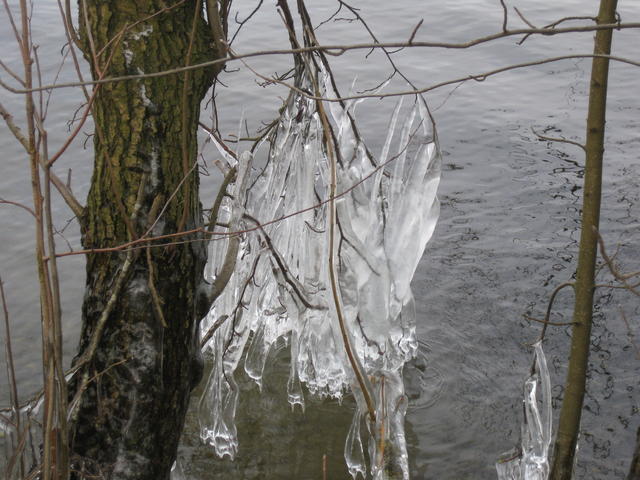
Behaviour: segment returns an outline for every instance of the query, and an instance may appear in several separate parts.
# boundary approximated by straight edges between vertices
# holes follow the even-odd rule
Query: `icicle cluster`
[[[420,98],[403,110],[401,100],[393,112],[382,151],[376,160],[368,151],[357,132],[353,118],[355,102],[345,104],[324,102],[330,118],[337,161],[335,268],[338,276],[339,300],[350,342],[365,375],[376,410],[375,422],[370,420],[360,388],[346,354],[329,277],[330,159],[316,102],[300,95],[290,96],[270,142],[269,160],[257,176],[252,166],[252,154],[244,152],[237,163],[237,176],[221,208],[220,219],[226,228],[217,228],[216,232],[253,230],[233,239],[211,241],[206,275],[211,283],[222,270],[228,249],[237,250],[234,275],[202,323],[203,335],[216,325],[215,333],[205,346],[214,363],[199,407],[202,440],[211,444],[218,455],[235,456],[238,446],[234,417],[239,393],[233,374],[244,357],[244,371],[261,387],[267,354],[278,338],[284,337],[290,346],[291,360],[287,391],[290,404],[304,406],[303,383],[310,394],[339,398],[351,390],[359,403],[345,446],[346,461],[353,477],[366,474],[361,427],[368,433],[372,476],[376,478],[409,478],[404,429],[404,415],[407,405],[402,378],[402,365],[416,354],[415,317],[410,283],[426,245],[433,232],[439,212],[436,192],[440,176],[440,157],[428,111]],[[319,71],[318,80],[322,94],[334,95],[329,76]],[[308,77],[299,86],[302,90],[315,91]]]
[[[552,412],[550,378],[545,356],[540,341],[534,345],[534,367],[531,376],[525,381],[523,402],[524,408],[524,419],[521,429],[521,447],[517,452],[504,454],[502,459],[495,464],[499,480],[547,480],[549,475],[549,450],[552,432]]]

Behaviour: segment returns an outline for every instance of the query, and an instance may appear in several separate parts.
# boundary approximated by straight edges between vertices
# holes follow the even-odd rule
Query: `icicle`
[[[503,454],[496,464],[496,468],[499,480],[547,480],[549,475],[549,450],[552,432],[552,413],[550,379],[545,357],[540,341],[534,345],[534,367],[532,375],[524,382],[524,419],[521,429],[521,451],[510,452]],[[540,388],[540,398],[538,398],[538,388]]]
[[[220,144],[216,137],[206,130],[205,131],[209,136],[213,144],[214,144],[218,151],[225,160],[230,167],[234,167],[237,163],[237,160],[227,150],[224,146]]]
[[[249,377],[253,379],[261,390],[262,388],[262,377],[268,352],[268,347],[265,343],[264,335],[265,327],[265,323],[263,320],[255,332],[248,349],[245,361],[245,370]]]
[[[409,480],[408,458],[404,430],[404,421],[408,400],[404,392],[401,369],[395,371],[379,372],[376,376],[376,389],[378,400],[378,407],[376,413],[376,422],[370,424],[370,434],[369,453],[371,460],[372,476],[374,480]]]
[[[287,388],[288,400],[293,410],[296,404],[300,406],[304,413],[305,403],[303,391],[297,371],[297,363],[296,359],[298,350],[297,334],[295,332],[292,334],[291,347],[291,353],[292,357],[289,378],[287,384]]]
[[[235,411],[237,404],[237,387],[232,371],[225,371],[223,358],[225,349],[225,341],[220,329],[214,336],[215,347],[213,351],[214,356],[213,365],[204,393],[200,400],[199,407],[199,415],[201,434],[201,439],[214,447],[217,455],[221,457],[228,456],[233,459],[237,453],[238,443],[235,422]]]
[[[356,479],[359,472],[365,479],[367,470],[365,461],[362,441],[360,432],[360,428],[364,414],[363,411],[358,408],[355,413],[349,430],[345,444],[345,449],[344,454],[348,470],[354,480]]]
[[[186,477],[184,473],[180,459],[177,459],[174,463],[171,468],[170,476],[170,480],[186,480]]]

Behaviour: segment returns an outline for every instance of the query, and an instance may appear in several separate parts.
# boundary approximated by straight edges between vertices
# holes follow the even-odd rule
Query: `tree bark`
[[[75,361],[81,368],[71,383],[71,419],[70,433],[74,469],[112,479],[167,479],[175,456],[191,390],[199,379],[202,370],[198,338],[198,324],[204,309],[197,306],[206,254],[204,243],[194,235],[176,239],[185,243],[167,247],[151,240],[138,250],[89,254],[79,353]],[[210,67],[156,78],[101,84],[93,107],[95,166],[82,226],[83,244],[86,249],[113,247],[142,237],[150,228],[149,238],[202,226],[201,209],[198,198],[197,140],[196,136],[200,104],[218,71]],[[80,0],[80,35],[82,49],[91,66],[93,78],[156,72],[215,59],[212,29],[204,20],[201,1],[156,0],[116,1]]]
[[[586,139],[586,154],[583,195],[582,225],[575,291],[575,301],[569,365],[555,446],[551,476],[552,480],[569,480],[572,475],[575,454],[579,431],[586,382],[590,345],[597,246],[597,240],[600,212],[607,89],[609,62],[607,58],[594,57],[592,64]],[[595,37],[594,54],[610,54],[612,38],[612,30],[599,30]],[[599,24],[614,23],[617,0],[601,0],[599,13],[597,20]]]

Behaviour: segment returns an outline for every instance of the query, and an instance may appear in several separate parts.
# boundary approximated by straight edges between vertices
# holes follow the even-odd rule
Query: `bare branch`
[[[70,189],[58,176],[51,172],[51,180],[54,186],[58,191],[65,201],[75,216],[81,221],[83,217],[84,213],[84,208],[75,197]]]
[[[11,76],[17,81],[24,87],[25,83],[23,79],[6,65],[1,59],[0,61],[0,67],[1,67]]]
[[[23,47],[21,38],[11,11],[9,6],[7,0],[3,0],[4,7],[17,43],[20,50],[23,50]]]
[[[569,326],[574,324],[574,322],[555,322],[547,320],[541,319],[543,320],[527,315],[523,315],[523,317],[527,320],[536,322],[541,323],[545,325],[558,326]]]
[[[15,427],[17,432],[21,432],[21,415],[16,378],[11,340],[11,333],[9,315],[2,278],[0,276],[0,298],[2,302],[2,306],[4,315],[4,325],[5,333],[4,337],[5,349],[5,356],[7,367],[7,375],[8,373],[10,399],[13,412],[12,418],[15,418]]]
[[[537,30],[538,28],[527,19],[526,18],[519,10],[517,7],[514,7],[514,9],[519,17],[520,17],[520,19],[532,29]]]
[[[558,20],[544,26],[543,28],[553,28],[560,24],[568,21],[585,20],[590,20],[594,22],[598,22],[596,17],[588,16],[567,16],[569,17],[564,17]]]
[[[282,258],[278,251],[276,250],[270,237],[261,225],[259,221],[249,214],[243,216],[251,221],[260,228],[261,233],[281,272],[285,281],[289,284],[297,297],[306,308],[318,310],[326,310],[328,307],[321,305],[314,305],[308,300],[304,288],[295,278],[291,277],[289,269]]]
[[[503,10],[503,16],[502,31],[507,34],[508,30],[507,26],[508,20],[508,11],[505,3],[504,0],[500,0],[500,3]]]
[[[407,42],[409,46],[413,44],[413,41],[418,31],[422,25],[424,21],[424,19],[421,19],[416,25],[413,30]]]
[[[0,198],[0,204],[7,204],[11,205],[16,206],[25,210],[30,213],[33,217],[37,219],[36,213],[29,207],[21,203],[8,200],[7,200]]]
[[[231,38],[228,43],[229,47],[233,43],[235,39],[241,30],[250,19],[255,15],[262,5],[264,0],[259,0],[259,1],[255,8],[251,11],[247,17],[241,20],[238,17],[237,13],[235,17],[235,21],[238,26],[236,30]]]
[[[251,274],[248,276],[238,297],[238,301],[231,315],[223,315],[216,320],[203,337],[200,344],[202,349],[212,337],[220,326],[230,317],[235,317],[239,309],[242,308],[244,295],[249,285],[254,279],[255,274],[261,255],[257,255],[251,270]]]
[[[535,131],[533,127],[531,129],[534,134],[541,140],[547,141],[554,142],[564,143],[576,146],[580,148],[584,151],[586,151],[586,146],[576,141],[569,140],[563,137],[550,137],[544,136]]]
[[[0,102],[0,114],[3,118],[5,122],[14,136],[21,144],[28,153],[29,149],[29,144],[27,139],[24,135],[19,127],[15,123],[11,114],[6,110],[4,106]]]
[[[620,272],[606,252],[604,241],[598,230],[594,226],[594,231],[596,234],[601,256],[603,257],[612,275],[620,282],[624,285],[626,289],[640,298],[640,292],[637,288],[637,285],[633,285],[629,284],[628,280],[633,277],[638,275],[639,272],[635,272],[631,274],[624,274]]]
[[[219,210],[221,206],[223,198],[227,193],[227,188],[229,184],[235,181],[237,169],[233,166],[226,174],[220,187],[219,187],[217,195],[210,213],[209,218],[207,229],[209,232],[213,232],[216,224],[218,223]]]
[[[561,326],[572,325],[573,322],[562,323],[558,322],[551,322],[550,319],[551,314],[555,300],[560,291],[567,287],[574,287],[574,282],[566,282],[557,286],[552,293],[549,299],[545,315],[544,320],[539,320],[534,318],[527,315],[524,315],[525,318],[544,324],[537,342],[543,341],[545,336],[547,327],[549,325],[557,326]]]
[[[249,66],[244,60],[240,60],[250,71],[260,78],[270,82],[279,84],[288,88],[293,91],[310,99],[331,102],[342,102],[348,100],[354,100],[368,98],[382,98],[423,94],[448,85],[458,84],[472,80],[479,82],[483,82],[489,77],[513,70],[571,59],[582,58],[603,58],[640,67],[640,61],[636,61],[626,58],[600,54],[575,54],[548,58],[533,61],[510,65],[493,70],[445,81],[421,88],[416,88],[408,90],[385,93],[375,93],[357,94],[332,98],[313,95],[285,81],[275,78],[266,76],[259,73]]]
[[[540,35],[551,36],[568,33],[590,32],[602,30],[640,29],[640,22],[605,24],[575,27],[569,27],[549,29],[540,28],[530,29],[516,29],[497,33],[478,38],[465,42],[458,43],[414,41],[410,44],[403,42],[366,43],[347,45],[315,45],[302,47],[294,49],[277,49],[257,51],[241,54],[235,54],[229,57],[158,72],[111,77],[85,82],[71,82],[47,85],[26,89],[13,88],[0,80],[0,86],[13,93],[20,94],[43,90],[76,87],[133,80],[147,78],[154,78],[181,73],[190,70],[199,69],[252,57],[282,55],[313,52],[321,52],[328,54],[339,55],[347,51],[387,48],[432,48],[465,49],[493,41],[519,35]],[[639,66],[640,63],[618,57],[608,56],[607,58]],[[585,56],[566,56],[565,58],[589,58]]]

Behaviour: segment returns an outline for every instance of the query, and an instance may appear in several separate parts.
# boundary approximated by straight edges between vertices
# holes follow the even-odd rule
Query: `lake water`
[[[440,196],[442,208],[440,221],[414,279],[421,346],[420,357],[407,368],[407,388],[411,398],[406,427],[412,475],[416,479],[495,479],[494,460],[518,441],[522,384],[530,364],[530,343],[536,339],[541,327],[522,318],[526,312],[542,318],[550,294],[557,285],[571,279],[576,265],[583,159],[579,148],[537,140],[531,128],[549,136],[583,139],[590,59],[576,59],[520,70],[435,91],[427,96],[435,116],[444,157]],[[219,478],[322,479],[322,456],[326,455],[330,480],[346,478],[342,452],[354,402],[309,401],[306,413],[291,412],[286,402],[284,352],[273,355],[262,394],[245,380],[238,415],[240,451],[235,462],[217,460],[212,453],[197,444],[197,424],[191,415],[181,451],[186,469],[197,479]],[[600,288],[596,293],[597,304],[577,475],[581,479],[625,479],[639,424],[640,357],[632,344],[640,321],[640,301],[627,292]],[[640,270],[639,198],[640,194],[640,85],[637,67],[614,63],[611,68],[601,232],[625,271]],[[33,255],[32,228],[28,214],[12,206],[0,206],[0,271],[8,297],[20,391],[25,398],[41,385],[39,311]],[[461,41],[501,30],[502,11],[498,0],[354,2],[381,40],[407,40],[418,20],[425,19],[416,40]],[[394,55],[398,66],[419,86],[550,56],[592,52],[592,33],[530,39],[518,47],[515,37],[466,50],[409,49]],[[220,78],[228,87],[218,89],[218,111],[224,135],[236,132],[239,119],[246,117],[250,131],[272,118],[286,93],[281,87],[261,87],[239,63]],[[34,28],[46,84],[53,80],[64,41],[55,3],[47,0],[35,5]],[[62,260],[65,354],[70,358],[76,347],[84,280],[84,260],[73,257]],[[0,149],[3,153],[0,198],[31,204],[26,158],[4,126],[0,131]],[[356,89],[374,86],[390,72],[381,53],[353,52],[331,59],[344,93],[357,77]],[[240,34],[234,46],[238,52],[287,46],[286,34],[272,2],[267,2]],[[512,1],[535,25],[544,25],[560,17],[596,14],[597,1],[562,1]],[[393,101],[368,100],[358,108],[358,122],[373,152],[379,152]],[[65,89],[54,92],[48,117],[52,150],[63,142],[72,113],[82,102],[78,91]],[[560,406],[569,338],[566,327],[550,328],[545,346],[551,371],[556,415]],[[62,178],[72,169],[72,185],[79,198],[85,198],[91,170],[91,151],[83,148],[81,136],[56,168]],[[344,11],[317,32],[322,43],[367,42],[366,32]],[[19,71],[17,51],[4,12],[0,29],[0,58]],[[614,54],[637,59],[640,32],[615,32]],[[251,58],[249,65],[263,74],[287,71],[289,58]],[[571,296],[566,291],[559,296],[553,316],[558,321],[570,321]],[[308,2],[316,23],[336,10],[333,2]],[[640,21],[640,3],[620,1],[622,21]],[[2,90],[1,102],[20,119],[21,99]],[[73,222],[64,232],[65,239],[77,249],[80,237]],[[55,211],[60,230],[72,214],[61,204]],[[203,197],[213,197],[217,178],[204,178]],[[6,377],[0,377],[0,404],[8,404]],[[72,81],[74,73],[68,64],[60,78]],[[240,19],[254,7],[241,5]],[[509,26],[523,25],[512,13]],[[60,236],[59,249],[69,248]],[[386,89],[404,87],[397,81]]]

